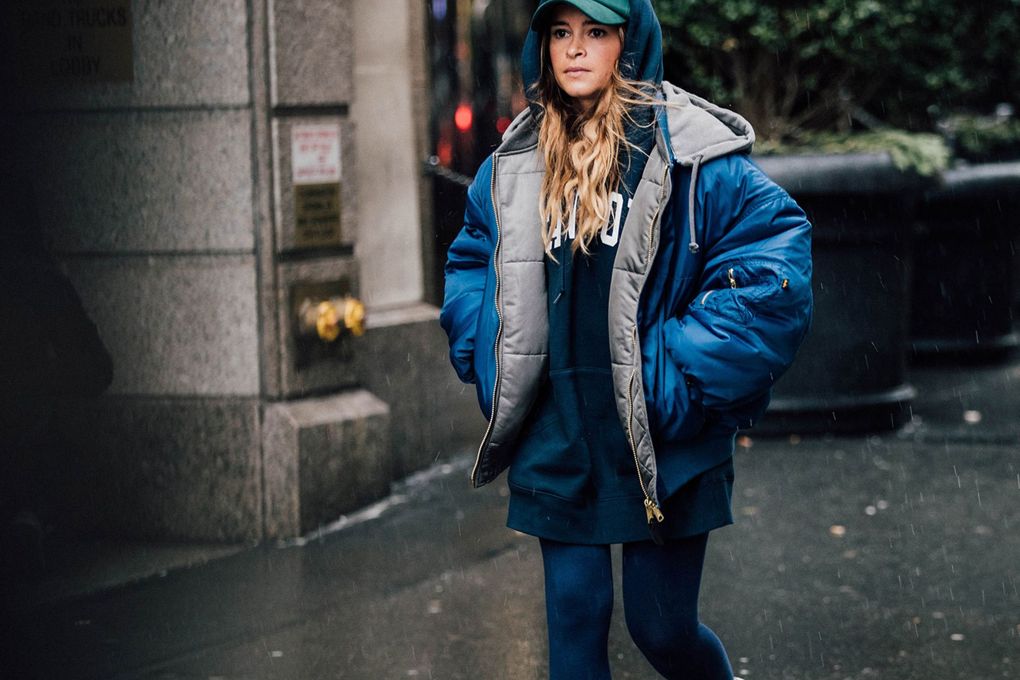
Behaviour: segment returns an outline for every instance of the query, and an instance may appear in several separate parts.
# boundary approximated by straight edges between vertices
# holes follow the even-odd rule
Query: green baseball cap
[[[630,13],[630,0],[542,0],[532,17],[531,26],[532,30],[539,30],[548,16],[551,9],[558,4],[568,4],[575,7],[597,22],[612,26],[625,24],[628,20]]]

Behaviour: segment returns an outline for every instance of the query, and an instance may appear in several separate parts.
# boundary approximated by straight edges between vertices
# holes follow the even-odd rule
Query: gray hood
[[[689,251],[693,254],[699,253],[700,247],[697,241],[695,198],[698,175],[701,163],[733,153],[749,153],[756,138],[749,122],[738,114],[718,106],[696,95],[691,94],[672,84],[664,81],[663,94],[668,105],[660,111],[660,129],[665,129],[669,137],[668,141],[660,138],[671,165],[675,163],[693,168],[688,199]],[[661,119],[664,113],[667,120],[664,126]]]
[[[737,152],[750,152],[755,140],[754,131],[746,119],[734,112],[716,105],[696,95],[687,92],[664,80],[663,91],[666,102],[675,106],[663,107],[668,122],[667,127],[672,154],[671,161],[686,166],[692,166],[699,157],[702,162]]]

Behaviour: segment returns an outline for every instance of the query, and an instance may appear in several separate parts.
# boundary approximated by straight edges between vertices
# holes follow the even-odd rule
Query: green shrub
[[[974,162],[990,162],[1016,158],[1020,158],[1020,120],[1012,117],[994,117],[960,114],[949,117],[943,124],[942,129],[951,142],[956,156]]]
[[[933,176],[949,168],[952,152],[941,136],[930,133],[912,133],[891,129],[851,134],[843,132],[816,132],[804,133],[792,142],[780,142],[767,140],[755,146],[755,152],[762,155],[779,154],[825,153],[830,154],[865,152],[884,152],[889,154],[894,165],[902,171],[913,172],[923,176]]]
[[[981,112],[1001,100],[1020,105],[1020,67],[1016,48],[1020,43],[1020,0],[984,0],[980,3],[948,0],[653,0],[664,30],[667,77],[747,115],[763,139],[786,140],[802,130],[849,130],[855,121],[879,121],[908,130],[933,130],[936,116],[963,107]]]

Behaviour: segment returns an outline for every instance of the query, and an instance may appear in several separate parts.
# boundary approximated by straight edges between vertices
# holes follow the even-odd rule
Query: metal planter
[[[915,241],[914,291],[911,316],[911,348],[918,359],[991,360],[1001,358],[1020,343],[1020,338],[1014,330],[1017,279],[1015,246],[1020,226],[1020,163],[994,163],[963,167],[945,173],[943,183],[927,192],[921,206]]]
[[[812,328],[792,368],[777,382],[768,412],[754,430],[760,433],[881,431],[897,428],[910,418],[910,404],[917,392],[906,380],[906,344],[908,335],[911,231],[919,201],[932,180],[898,170],[886,153],[813,156],[779,156],[756,159],[760,167],[799,202],[813,224],[813,288],[815,308]]]

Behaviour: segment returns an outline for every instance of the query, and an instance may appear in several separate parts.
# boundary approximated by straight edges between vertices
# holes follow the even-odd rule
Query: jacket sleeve
[[[476,383],[473,358],[479,314],[482,307],[487,275],[495,245],[490,188],[492,168],[491,155],[481,166],[468,190],[463,227],[449,247],[445,267],[444,302],[440,312],[440,322],[449,339],[451,362],[460,380],[466,383]]]
[[[702,248],[704,262],[699,289],[686,308],[666,320],[663,328],[666,352],[685,377],[692,401],[717,420],[737,428],[751,427],[768,405],[772,385],[790,365],[810,326],[813,305],[811,287],[811,224],[798,204],[742,154],[706,164],[696,195],[695,213],[705,226]]]

